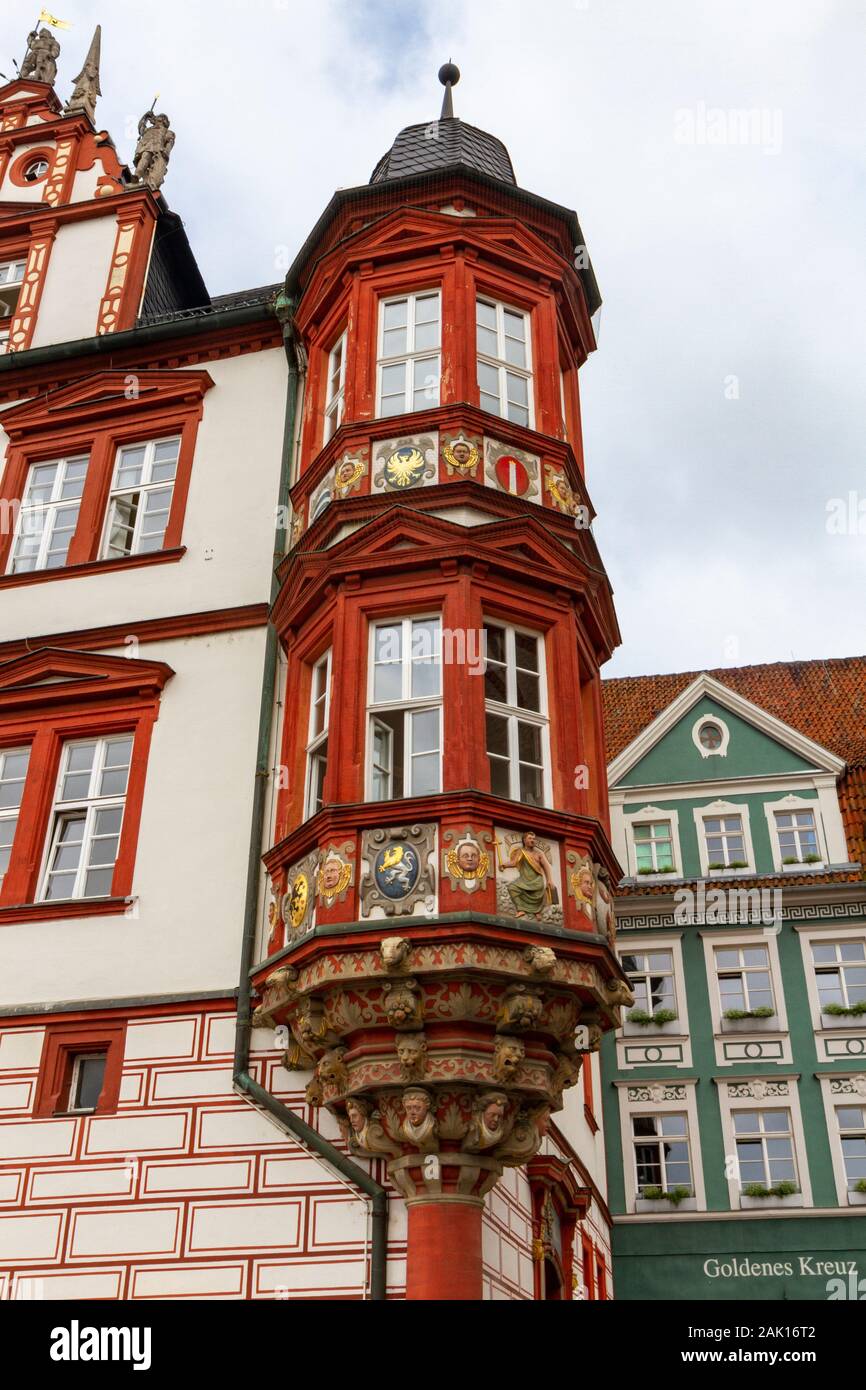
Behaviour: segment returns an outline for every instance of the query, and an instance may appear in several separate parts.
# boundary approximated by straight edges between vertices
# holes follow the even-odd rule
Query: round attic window
[[[723,740],[723,734],[718,725],[709,720],[701,725],[699,732],[699,739],[702,747],[711,752],[716,751],[721,747]]]
[[[49,167],[48,161],[43,158],[36,158],[27,164],[23,172],[23,177],[26,182],[30,183],[34,183],[40,180],[47,174]]]

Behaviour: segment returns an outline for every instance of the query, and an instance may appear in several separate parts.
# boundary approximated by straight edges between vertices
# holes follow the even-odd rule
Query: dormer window
[[[524,312],[494,301],[478,298],[476,309],[477,374],[481,409],[529,428],[533,426],[531,354],[529,326],[529,316]]]
[[[340,427],[343,418],[344,408],[346,361],[346,333],[344,332],[330,351],[328,358],[324,435],[323,443],[327,443]]]
[[[26,265],[25,260],[13,260],[0,263],[0,319],[11,317],[15,312],[23,281]]]
[[[433,291],[383,300],[380,309],[377,403],[377,416],[386,417],[438,407],[440,398],[441,354],[441,308],[439,291]]]

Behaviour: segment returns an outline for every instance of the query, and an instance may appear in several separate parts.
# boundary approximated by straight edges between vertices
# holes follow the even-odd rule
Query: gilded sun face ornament
[[[318,896],[329,906],[343,893],[350,883],[352,872],[352,864],[335,854],[330,854],[323,859],[317,874],[316,883]]]
[[[335,477],[335,490],[340,497],[346,497],[356,486],[367,470],[366,462],[361,458],[347,455],[341,461],[336,468]]]
[[[475,478],[480,460],[480,451],[477,445],[461,434],[453,439],[443,443],[442,452],[449,476],[455,475]]]
[[[444,851],[444,868],[452,883],[452,887],[460,886],[467,892],[474,892],[477,888],[485,886],[490,870],[490,855],[469,830],[451,846]]]

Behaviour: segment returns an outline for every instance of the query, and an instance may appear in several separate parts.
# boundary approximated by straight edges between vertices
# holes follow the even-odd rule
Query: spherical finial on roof
[[[458,67],[450,61],[440,68],[438,75],[439,80],[444,86],[449,84],[452,86],[456,85],[460,79],[460,72]]]

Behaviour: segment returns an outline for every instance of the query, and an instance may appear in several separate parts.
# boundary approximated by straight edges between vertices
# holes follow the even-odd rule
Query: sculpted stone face
[[[579,874],[578,880],[579,890],[585,898],[591,899],[593,895],[595,886],[593,876],[588,868],[584,868]]]
[[[413,1093],[404,1098],[403,1104],[406,1117],[410,1124],[417,1126],[423,1122],[429,1113],[429,1103],[425,1097],[418,1093]]]
[[[461,464],[466,464],[469,460],[471,456],[471,450],[469,445],[461,440],[452,445],[452,453],[455,459]]]
[[[475,877],[480,863],[480,854],[477,844],[465,843],[459,846],[456,857],[458,864],[467,877]]]
[[[506,1107],[502,1101],[498,1100],[491,1100],[487,1105],[483,1113],[483,1119],[486,1126],[489,1130],[495,1130],[499,1128],[504,1117]]]
[[[364,1128],[366,1121],[366,1116],[361,1108],[350,1101],[347,1105],[347,1114],[352,1130],[356,1133],[360,1133]]]
[[[536,846],[537,838],[534,832],[527,832],[523,837],[523,843],[526,848],[531,850]]]

